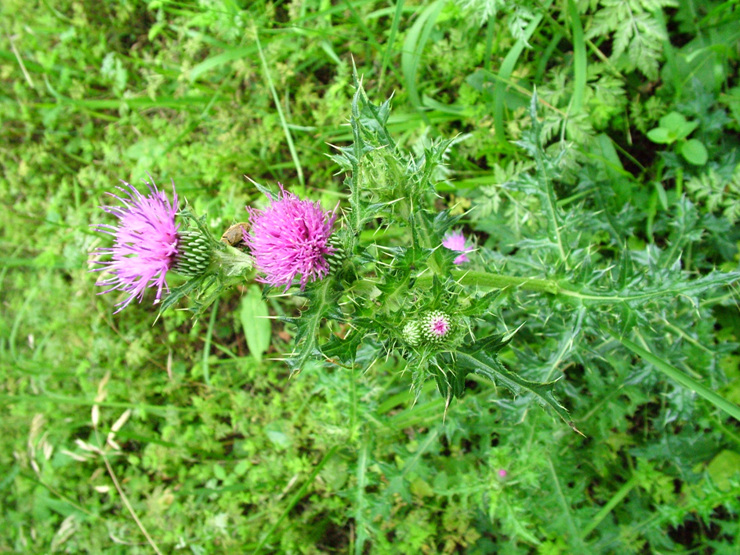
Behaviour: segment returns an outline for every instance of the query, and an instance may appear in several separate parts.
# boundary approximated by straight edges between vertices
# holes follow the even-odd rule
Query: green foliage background
[[[736,421],[659,368],[663,362],[737,405],[740,322],[734,289],[711,279],[738,270],[740,159],[739,7],[733,1],[617,0],[376,2],[368,1],[23,2],[3,1],[0,47],[2,203],[0,348],[2,551],[28,552],[142,552],[432,553],[591,553],[738,552],[740,430]],[[371,100],[377,105],[394,93],[389,129],[399,147],[418,153],[434,139],[456,138],[437,176],[438,208],[448,208],[477,239],[479,264],[530,277],[551,276],[538,232],[548,229],[547,202],[535,185],[544,172],[553,180],[563,234],[572,254],[568,277],[578,283],[617,289],[663,288],[661,297],[604,306],[558,304],[533,293],[512,293],[496,311],[499,333],[525,325],[500,355],[507,367],[531,379],[561,378],[558,393],[585,439],[530,402],[470,376],[467,394],[446,407],[429,380],[415,397],[403,359],[376,357],[370,343],[358,356],[370,371],[308,362],[295,377],[279,358],[290,349],[292,327],[252,325],[261,299],[249,283],[224,295],[207,316],[193,323],[186,311],[170,310],[155,322],[156,309],[142,303],[113,316],[113,296],[98,296],[86,253],[103,243],[89,226],[106,219],[99,207],[120,178],[137,185],[148,171],[164,189],[172,178],[197,213],[206,213],[214,234],[245,218],[244,205],[265,202],[242,174],[264,183],[280,182],[331,207],[348,195],[331,145],[348,146],[353,62]],[[673,110],[697,125],[675,143],[655,144],[647,136]],[[638,324],[646,336],[630,336],[658,359],[655,363],[603,331],[607,327],[629,334]],[[532,146],[529,105],[535,88],[540,100],[542,153]],[[709,154],[705,165],[692,164],[680,153],[689,140],[700,141]],[[301,299],[268,299],[272,315],[296,315]],[[389,241],[402,240],[409,230],[397,227],[378,232]]]

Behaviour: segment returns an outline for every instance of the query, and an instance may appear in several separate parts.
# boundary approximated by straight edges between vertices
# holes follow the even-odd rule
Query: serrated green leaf
[[[299,372],[308,360],[321,356],[321,352],[318,343],[318,336],[321,323],[327,315],[336,308],[337,302],[341,293],[335,279],[331,276],[309,286],[304,293],[309,302],[307,307],[296,322],[297,326],[295,338],[295,350],[287,360],[293,372]]]
[[[171,289],[169,293],[162,302],[159,307],[159,313],[161,314],[174,305],[181,299],[186,296],[199,290],[204,291],[211,287],[216,282],[216,276],[211,274],[200,276],[189,280],[184,284],[178,287]]]
[[[337,359],[345,364],[352,364],[357,354],[357,349],[362,343],[364,336],[363,331],[352,331],[343,339],[338,336],[334,335],[331,339],[321,346],[321,351],[324,356],[331,359]]]
[[[537,402],[543,406],[548,407],[575,431],[580,434],[565,408],[557,400],[554,393],[555,382],[538,383],[527,380],[508,370],[499,362],[497,356],[481,350],[471,352],[455,351],[452,359],[456,367],[456,374],[475,372],[489,379],[495,383],[503,385],[516,395],[523,393],[530,393]]]

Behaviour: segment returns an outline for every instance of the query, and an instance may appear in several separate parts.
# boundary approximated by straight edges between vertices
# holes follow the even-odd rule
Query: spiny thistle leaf
[[[295,351],[290,355],[288,362],[293,372],[299,372],[308,360],[321,355],[318,342],[318,335],[322,321],[336,309],[341,290],[333,277],[328,277],[307,288],[303,294],[309,301],[308,306],[302,313],[300,318],[296,321],[297,327],[295,338]]]
[[[159,307],[159,316],[169,308],[175,305],[181,299],[197,291],[205,290],[215,284],[217,277],[213,274],[208,274],[189,280],[182,285],[171,289],[169,293],[162,302]],[[198,308],[191,307],[197,317],[203,311]]]
[[[495,290],[477,297],[471,297],[468,306],[459,311],[462,316],[476,316],[481,317],[495,301],[508,294],[507,290]]]
[[[721,272],[715,271],[694,280],[687,280],[681,275],[671,275],[668,271],[662,272],[663,282],[660,287],[648,288],[640,288],[641,282],[637,281],[618,291],[596,292],[583,287],[578,289],[562,287],[559,292],[567,299],[590,306],[597,305],[611,305],[622,302],[627,304],[634,308],[638,308],[646,302],[668,296],[672,297],[683,296],[693,298],[710,289],[714,290],[726,285],[730,285],[740,279],[740,272]]]
[[[566,423],[575,431],[580,434],[565,408],[557,400],[554,393],[554,386],[556,382],[549,382],[541,383],[529,381],[506,369],[499,361],[496,355],[496,348],[500,349],[506,343],[497,342],[499,337],[490,342],[493,352],[484,349],[474,350],[470,352],[456,351],[449,356],[449,362],[455,366],[456,376],[461,376],[471,372],[475,372],[489,379],[493,382],[502,384],[516,395],[527,392],[531,394],[538,403],[551,409]],[[456,390],[459,390],[459,384],[456,383]]]
[[[344,338],[334,335],[325,343],[320,347],[321,353],[326,357],[330,359],[337,359],[345,364],[351,364],[355,362],[358,348],[362,345],[366,334],[365,327],[359,327],[356,329],[350,330]]]

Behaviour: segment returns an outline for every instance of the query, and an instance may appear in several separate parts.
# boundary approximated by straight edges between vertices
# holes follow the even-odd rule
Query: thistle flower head
[[[285,191],[281,184],[277,198],[270,197],[270,206],[263,210],[247,208],[250,215],[250,231],[244,234],[245,243],[249,246],[256,267],[265,275],[258,280],[274,286],[285,286],[286,292],[296,276],[300,274],[300,286],[303,290],[308,282],[325,278],[331,269],[327,258],[333,254],[335,249],[330,243],[333,225],[336,219],[336,213],[323,211],[318,203],[299,199],[295,194]]]
[[[120,206],[102,206],[103,210],[119,219],[116,225],[102,224],[93,226],[96,230],[113,236],[115,240],[113,247],[98,249],[92,253],[100,267],[92,271],[108,271],[112,276],[98,281],[96,285],[108,288],[103,293],[118,290],[128,293],[128,297],[116,305],[118,313],[136,298],[141,301],[147,287],[156,288],[156,302],[160,300],[163,289],[167,288],[166,275],[177,263],[179,251],[179,224],[175,223],[175,216],[178,210],[178,199],[173,186],[173,202],[169,201],[164,192],[159,191],[152,180],[149,195],[143,195],[132,185],[122,181],[125,187],[117,187],[119,194],[108,193],[120,202]]]
[[[405,325],[402,331],[402,335],[405,342],[412,346],[416,346],[419,345],[421,338],[419,325],[417,321],[413,320],[405,324]]]
[[[450,250],[463,253],[455,258],[453,262],[455,265],[459,265],[469,261],[469,259],[465,253],[470,252],[474,249],[466,246],[466,239],[464,235],[461,231],[457,231],[445,236],[442,243],[443,246]]]
[[[421,320],[420,324],[422,337],[427,341],[431,343],[441,343],[447,340],[452,334],[454,326],[453,320],[447,313],[436,310],[425,313]]]

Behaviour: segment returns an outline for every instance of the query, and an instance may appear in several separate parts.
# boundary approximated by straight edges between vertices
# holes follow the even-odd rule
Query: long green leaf
[[[422,54],[436,20],[445,4],[442,0],[438,0],[425,9],[414,24],[409,30],[403,46],[401,66],[411,102],[418,109],[422,107],[417,86],[416,75]]]
[[[193,67],[188,73],[189,81],[194,81],[198,79],[204,74],[220,66],[232,61],[252,56],[257,48],[253,45],[245,47],[239,47],[230,49],[220,54],[210,57]]]
[[[543,383],[529,381],[506,369],[495,356],[491,356],[482,350],[466,353],[457,350],[454,355],[457,365],[479,374],[489,379],[495,383],[500,383],[516,394],[528,391],[541,405],[550,407],[557,415],[575,431],[582,435],[571,419],[567,411],[556,399],[554,393],[555,381]]]
[[[255,37],[258,53],[260,58],[267,83],[272,95],[273,99],[286,139],[287,144],[296,170],[299,183],[301,187],[305,187],[304,175],[300,161],[293,140],[292,135],[288,126],[277,91],[272,80],[268,65],[262,49],[256,29],[255,30]]]
[[[260,288],[253,284],[249,289],[248,294],[242,298],[240,312],[240,319],[244,332],[247,345],[251,354],[257,361],[261,361],[263,353],[270,347],[271,337],[271,327],[267,303],[263,300]]]
[[[378,89],[382,91],[382,88],[384,77],[391,55],[392,50],[399,27],[401,15],[403,10],[404,0],[397,0],[394,14],[386,47],[383,55],[378,83]]]
[[[587,61],[584,34],[581,19],[576,4],[574,0],[568,0],[568,14],[571,21],[572,38],[574,53],[574,89],[570,109],[571,113],[576,113],[580,111],[582,107],[586,89],[587,71]]]
[[[673,380],[702,397],[740,422],[740,407],[729,401],[692,378],[688,376],[653,353],[646,349],[641,347],[628,339],[620,336],[610,330],[605,330],[629,350],[654,366],[660,371]]]
[[[542,15],[536,15],[532,20],[525,30],[524,37],[518,40],[508,53],[501,64],[493,94],[494,102],[494,125],[496,138],[500,142],[505,142],[504,112],[505,88],[510,79],[518,60],[526,45],[526,42],[534,33],[542,19]],[[542,9],[546,11],[553,0],[548,0],[544,5]]]

